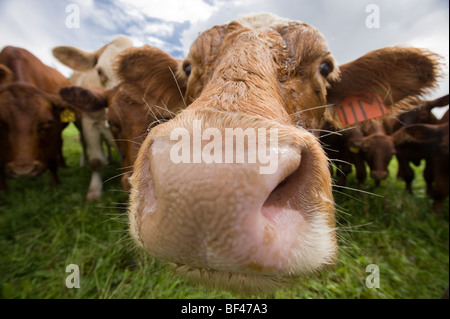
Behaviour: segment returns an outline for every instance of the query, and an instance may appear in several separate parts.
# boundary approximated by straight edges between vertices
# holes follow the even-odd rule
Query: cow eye
[[[188,64],[184,66],[184,70],[185,74],[189,77],[192,71],[192,66],[189,64]]]
[[[108,79],[104,71],[100,68],[98,68],[97,71],[97,73],[102,84],[105,85],[108,81]]]
[[[330,63],[326,62],[324,62],[319,65],[319,70],[320,74],[324,77],[326,77],[333,71],[333,67]]]

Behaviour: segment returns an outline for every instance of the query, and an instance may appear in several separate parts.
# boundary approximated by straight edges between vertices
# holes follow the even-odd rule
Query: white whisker
[[[170,67],[169,68],[169,69],[174,79],[178,89],[184,105],[185,105],[186,108],[187,106],[187,104],[186,103],[180,87],[177,80],[175,75]]]
[[[107,183],[107,182],[119,177],[124,176],[124,175],[132,173],[132,171],[129,171],[122,173],[112,177],[104,181],[103,184]]]
[[[291,116],[294,116],[299,115],[305,112],[314,110],[328,107],[335,105],[333,104],[326,104],[328,105],[324,105],[308,108],[291,114]]]

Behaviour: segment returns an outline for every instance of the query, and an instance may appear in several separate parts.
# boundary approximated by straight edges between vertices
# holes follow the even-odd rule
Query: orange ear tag
[[[382,101],[381,97],[377,94],[367,94],[363,96],[349,96],[344,99],[337,107],[338,112],[341,123],[345,126],[351,125],[357,123],[379,117],[387,114],[387,110]]]

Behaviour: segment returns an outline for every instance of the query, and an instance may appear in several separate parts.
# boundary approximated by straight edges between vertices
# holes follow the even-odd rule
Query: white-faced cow
[[[332,184],[327,159],[318,140],[308,129],[317,129],[324,118],[341,128],[336,105],[347,97],[372,94],[380,96],[387,111],[393,114],[410,106],[410,100],[435,85],[439,67],[436,55],[426,50],[402,47],[389,47],[371,52],[356,60],[341,66],[337,65],[323,36],[314,28],[304,23],[282,19],[269,14],[257,14],[213,28],[200,34],[191,47],[189,55],[179,66],[179,77],[187,87],[184,99],[189,106],[173,119],[152,129],[141,146],[131,179],[131,193],[129,215],[131,236],[151,255],[172,264],[187,277],[207,285],[238,290],[256,291],[274,286],[287,280],[317,271],[337,261],[337,249]]]
[[[183,105],[183,99],[180,91],[185,93],[185,86],[178,86],[184,79],[174,76],[180,61],[174,59],[166,53],[156,48],[147,45],[141,48],[132,48],[123,52],[117,59],[117,75],[121,81],[117,87],[109,90],[97,90],[74,86],[63,88],[60,92],[61,97],[68,102],[87,113],[95,114],[107,108],[107,119],[122,157],[122,184],[124,190],[129,191],[129,178],[140,147],[150,127],[171,118],[179,111],[179,107]],[[155,65],[154,61],[159,61]]]
[[[113,66],[116,61],[118,55],[123,51],[133,46],[132,41],[124,36],[117,36],[112,42],[93,52],[86,52],[76,48],[63,46],[54,48],[53,53],[57,59],[74,70],[71,80],[71,84],[88,88],[101,89],[111,89],[119,83],[119,79],[113,69]],[[111,156],[109,147],[117,147],[114,139],[106,119],[106,109],[102,108],[92,112],[82,112],[81,117],[82,143],[92,172],[90,184],[87,196],[87,200],[94,200],[99,198],[102,193],[102,189],[101,168]],[[102,144],[106,142],[107,146],[108,156],[104,155]],[[82,163],[85,161],[83,155]]]

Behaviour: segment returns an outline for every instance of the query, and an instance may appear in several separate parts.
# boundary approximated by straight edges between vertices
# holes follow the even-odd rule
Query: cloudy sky
[[[51,56],[52,47],[60,45],[72,45],[87,51],[95,50],[108,42],[117,34],[123,34],[132,38],[136,46],[149,44],[159,48],[178,58],[184,58],[188,51],[190,45],[199,33],[215,25],[223,24],[248,13],[257,12],[270,12],[286,18],[303,21],[314,26],[324,34],[338,63],[345,63],[357,58],[371,50],[394,45],[411,46],[431,49],[444,57],[446,77],[441,83],[440,88],[429,97],[436,97],[448,93],[449,87],[448,76],[449,54],[449,2],[444,0],[235,0],[40,0],[0,0],[0,49],[7,45],[19,46],[27,49],[37,56],[45,63],[56,68],[67,76],[71,73]],[[79,13],[79,25],[74,25],[74,15],[73,6]],[[373,15],[379,13],[378,19]]]

